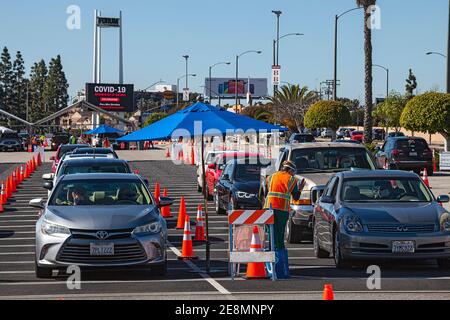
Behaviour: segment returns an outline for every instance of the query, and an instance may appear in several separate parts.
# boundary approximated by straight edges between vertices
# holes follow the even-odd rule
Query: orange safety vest
[[[270,177],[268,183],[268,192],[265,203],[265,208],[270,208],[280,210],[288,212],[292,193],[296,185],[297,180],[288,173],[279,171],[281,172],[277,172]]]

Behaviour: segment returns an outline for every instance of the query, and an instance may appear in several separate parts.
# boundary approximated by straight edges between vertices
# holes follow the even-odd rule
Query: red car
[[[351,140],[353,141],[357,141],[362,142],[364,137],[364,132],[360,131],[353,131],[351,134]]]
[[[208,165],[205,173],[206,177],[207,189],[207,193],[208,199],[212,199],[212,196],[218,180],[224,168],[228,161],[235,159],[250,158],[263,158],[263,155],[253,153],[237,152],[235,153],[230,153],[222,154],[217,156],[215,162]]]
[[[79,148],[85,147],[89,147],[89,145],[85,144],[74,144],[72,145],[67,144],[63,145],[60,145],[57,150],[55,156],[49,157],[52,162],[52,173],[56,173],[56,170],[60,160],[66,153],[71,152],[76,149]]]

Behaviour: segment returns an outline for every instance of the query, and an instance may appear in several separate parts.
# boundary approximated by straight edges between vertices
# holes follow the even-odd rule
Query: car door
[[[234,165],[232,164],[228,164],[224,169],[222,174],[221,177],[221,188],[219,198],[224,207],[224,208],[228,210],[228,207],[231,200],[231,196],[232,180],[234,169]],[[228,176],[229,179],[224,179]]]
[[[322,201],[321,204],[322,211],[321,213],[323,221],[322,224],[323,235],[322,236],[323,241],[321,242],[323,246],[327,251],[332,252],[333,234],[333,228],[335,219],[334,217],[335,207],[335,203],[337,195],[337,191],[339,183],[339,177],[333,177],[330,181],[329,185],[326,190],[324,194],[326,198],[333,200],[333,203],[330,203]]]

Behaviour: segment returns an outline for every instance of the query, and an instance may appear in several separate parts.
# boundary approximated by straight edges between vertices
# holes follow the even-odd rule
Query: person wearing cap
[[[271,209],[274,211],[274,229],[275,249],[279,263],[276,264],[277,273],[277,277],[281,278],[285,278],[289,277],[288,255],[285,246],[285,235],[286,225],[289,219],[289,211],[291,199],[297,201],[300,199],[301,193],[305,185],[305,179],[298,181],[295,177],[297,170],[296,165],[291,161],[286,161],[282,163],[281,170],[268,177],[266,190],[264,209]]]

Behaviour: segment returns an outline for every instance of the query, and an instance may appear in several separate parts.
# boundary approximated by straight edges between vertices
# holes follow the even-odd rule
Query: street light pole
[[[363,9],[363,7],[358,7],[348,10],[341,14],[335,16],[335,35],[334,56],[334,63],[333,94],[333,100],[337,100],[337,80],[338,74],[337,76],[338,54],[338,22],[340,18],[346,14],[356,10]]]
[[[253,53],[261,54],[262,52],[263,51],[250,50],[237,55],[236,56],[236,66],[235,85],[235,110],[237,114],[238,112],[238,84],[239,62],[239,58],[244,55],[246,54]]]
[[[224,64],[228,65],[232,64],[229,62],[219,62],[209,67],[209,94],[210,104],[212,104],[212,69],[216,66]]]
[[[447,81],[446,85],[447,93],[450,93],[450,0],[449,2],[449,18],[448,27],[448,31],[447,38],[448,36],[447,43]]]
[[[189,88],[188,87],[188,63],[189,55],[183,55],[183,59],[184,57],[186,62],[185,64],[185,68],[186,68],[185,72],[185,76],[186,80],[185,81],[185,89]]]
[[[277,36],[276,41],[276,51],[275,55],[276,57],[274,65],[278,65],[279,61],[279,49],[280,31],[280,17],[282,13],[282,11],[277,10],[273,10],[272,13],[274,13],[276,16],[276,32]],[[274,85],[274,93],[278,90],[278,86],[276,85]]]
[[[177,78],[177,87],[176,91],[177,89],[176,98],[176,106],[178,110],[179,104],[179,86],[180,80],[186,77],[187,78],[189,76],[196,77],[196,74],[189,74],[187,75],[182,76],[179,78]]]
[[[387,68],[383,66],[375,64],[371,65],[374,67],[378,67],[385,70],[387,74],[386,89],[386,100],[389,96],[389,68]]]

